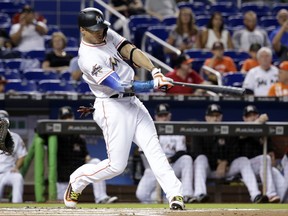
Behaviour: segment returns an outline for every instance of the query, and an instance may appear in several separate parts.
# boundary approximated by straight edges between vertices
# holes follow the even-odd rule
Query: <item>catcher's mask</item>
[[[4,118],[8,120],[9,123],[9,113],[8,112],[4,110],[0,110],[0,118]]]

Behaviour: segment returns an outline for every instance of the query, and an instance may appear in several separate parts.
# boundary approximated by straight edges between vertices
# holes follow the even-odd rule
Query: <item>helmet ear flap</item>
[[[103,39],[105,40],[107,35],[108,27],[106,27],[103,32]]]

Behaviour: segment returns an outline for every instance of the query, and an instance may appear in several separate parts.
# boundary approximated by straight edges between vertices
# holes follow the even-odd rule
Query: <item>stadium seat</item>
[[[211,58],[212,57],[212,53],[210,51],[206,51],[201,49],[188,49],[190,50],[186,50],[183,52],[187,54],[192,58],[206,60],[207,58]]]
[[[243,20],[243,16],[242,15],[238,16],[240,15],[234,15],[236,16],[231,16],[227,18],[227,23],[226,21],[227,26],[232,27],[240,27],[244,26]]]
[[[67,71],[65,71],[59,74],[59,78],[62,80],[66,80],[67,81],[71,80],[71,72]]]
[[[48,34],[49,36],[53,34],[54,32],[58,32],[61,31],[58,25],[49,25],[47,26],[48,28],[47,36]]]
[[[192,69],[199,73],[200,73],[202,67],[205,61],[204,59],[200,59],[194,58],[196,59],[193,59],[192,65]]]
[[[31,51],[24,53],[23,52],[23,57],[29,59],[37,59],[41,62],[43,62],[45,58],[46,52],[45,54],[45,50],[31,50]]]
[[[37,92],[37,84],[33,81],[25,81],[18,79],[9,79],[11,80],[7,80],[7,83],[5,87],[5,92],[8,93],[15,93],[13,92],[22,93],[33,93]]]
[[[4,66],[4,68],[9,69],[16,69],[20,70],[21,69],[21,65],[23,61],[21,58],[16,58],[18,59],[9,59],[3,60]]]
[[[280,25],[279,24],[276,18],[272,16],[273,17],[269,16],[267,17],[265,16],[264,16],[260,18],[260,20],[259,24],[264,28],[269,28],[273,27],[276,28]]]
[[[238,9],[235,3],[227,2],[221,2],[217,3],[216,1],[216,3],[211,5],[210,8],[211,13],[218,12],[219,12],[224,16],[232,15],[238,12]]]
[[[288,3],[274,3],[271,7],[271,11],[272,15],[276,16],[279,10],[284,9],[288,10]]]
[[[222,76],[222,81],[223,85],[228,86],[238,87],[242,87],[242,84],[245,78],[245,76],[246,74],[241,72],[237,72],[233,73],[234,72],[230,72],[228,73],[224,73],[223,78]]]
[[[166,26],[172,26],[176,24],[177,18],[178,17],[173,16],[171,17],[166,17],[162,20],[161,25]]]
[[[42,93],[76,93],[74,86],[71,83],[67,82],[62,81],[64,80],[59,80],[59,79],[57,80],[43,80],[39,81],[38,86],[38,91]]]
[[[240,61],[248,59],[246,58],[250,58],[250,57],[249,53],[245,52],[241,52],[237,50],[226,50],[225,52],[224,50],[224,55],[227,56],[231,57],[234,61]]]
[[[16,69],[11,69],[13,70],[8,69],[4,70],[5,69],[0,69],[0,75],[4,76],[7,80],[10,79],[21,79],[21,75],[19,71]]]
[[[79,42],[77,38],[73,37],[67,37],[67,42],[66,47],[77,47],[78,49],[79,45]]]
[[[81,82],[77,84],[76,90],[78,93],[85,94],[92,94],[92,93],[87,83],[85,82]]]
[[[197,16],[196,17],[196,25],[199,27],[203,27],[207,25],[207,24],[210,19],[210,15],[199,15]]]
[[[206,4],[203,2],[195,2],[191,3],[187,2],[181,2],[177,4],[178,8],[180,9],[184,7],[188,7],[191,8],[191,9],[195,15],[197,15],[204,14],[206,10]]]
[[[41,81],[39,80],[44,80],[59,79],[59,77],[57,73],[52,71],[45,71],[42,69],[34,69],[30,70],[24,70],[23,73],[23,77],[28,80],[33,80],[37,82]]]
[[[269,16],[270,14],[270,7],[267,5],[263,3],[259,3],[255,2],[256,3],[250,2],[246,2],[248,3],[242,3],[240,10],[243,14],[247,12],[248,11],[253,11],[257,14],[258,18],[262,17],[263,16]]]
[[[0,24],[7,23],[11,25],[11,20],[10,16],[6,13],[4,13],[0,12]]]
[[[78,48],[79,50],[78,46],[76,47],[67,47],[66,46],[65,51],[70,54],[74,57],[78,56]]]

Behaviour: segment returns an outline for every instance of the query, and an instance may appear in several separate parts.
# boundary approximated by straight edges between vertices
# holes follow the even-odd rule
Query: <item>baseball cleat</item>
[[[269,197],[269,203],[280,203],[280,197],[276,195],[276,196]]]
[[[264,197],[262,194],[258,194],[254,199],[253,202],[256,203],[268,203],[268,201],[269,201],[267,196],[264,195]]]
[[[173,197],[169,204],[171,210],[183,210],[185,209],[184,200],[183,202],[183,197],[181,196],[177,196]]]
[[[69,184],[64,194],[64,203],[66,207],[71,208],[75,208],[78,202],[79,198],[79,197],[81,194],[82,193],[77,193],[73,191],[71,184],[69,182]]]
[[[107,204],[116,202],[118,199],[118,197],[114,196],[111,197],[109,196],[103,199],[96,203],[101,204]]]
[[[2,144],[4,145],[8,130],[9,124],[8,120],[4,118],[0,118],[0,142],[1,146]]]

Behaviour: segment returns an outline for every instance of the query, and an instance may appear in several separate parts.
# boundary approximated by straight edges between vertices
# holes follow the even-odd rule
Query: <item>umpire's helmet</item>
[[[61,107],[59,110],[59,117],[58,115],[59,119],[73,118],[74,120],[74,114],[71,107],[69,106],[63,106],[65,107]]]
[[[98,9],[90,7],[82,10],[80,12],[78,16],[78,23],[79,27],[82,27],[92,31],[96,31],[107,28],[110,26],[110,23],[104,19],[103,13]]]

